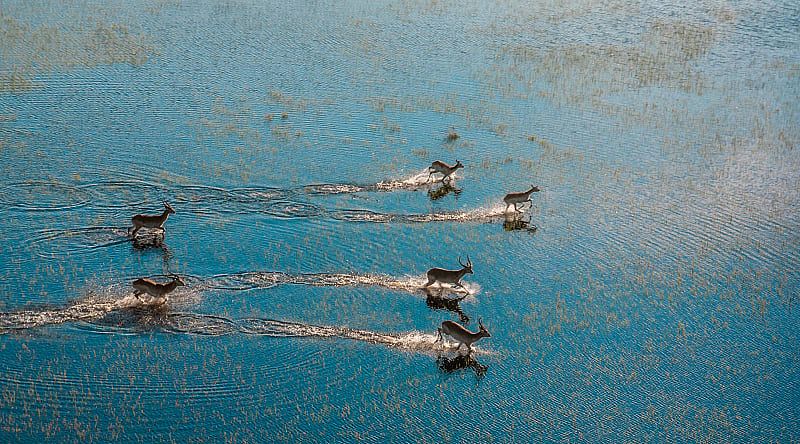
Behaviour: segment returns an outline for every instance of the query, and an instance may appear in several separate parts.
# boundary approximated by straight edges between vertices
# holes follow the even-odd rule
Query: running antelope
[[[455,165],[451,166],[441,161],[437,160],[432,163],[430,167],[428,167],[429,175],[428,180],[430,180],[433,174],[438,173],[443,174],[442,182],[449,178],[452,179],[451,175],[458,169],[464,167],[462,163],[457,160]]]
[[[438,268],[433,268],[427,271],[426,273],[428,281],[424,286],[426,288],[439,281],[440,286],[444,283],[451,284],[456,288],[464,288],[460,281],[463,276],[468,273],[473,275],[473,270],[471,261],[467,255],[467,264],[463,264],[459,256],[458,261],[462,268],[458,270],[449,270]]]
[[[134,294],[140,301],[144,302],[140,296],[143,294],[147,294],[151,296],[151,303],[156,301],[156,305],[163,305],[166,301],[166,296],[173,291],[179,286],[185,286],[185,282],[178,276],[174,276],[171,282],[162,284],[147,278],[142,278],[135,280],[132,284],[133,288],[135,289]]]
[[[519,212],[516,205],[526,202],[531,202],[530,195],[534,192],[538,192],[541,190],[537,187],[531,184],[531,189],[527,191],[518,193],[510,193],[505,196],[503,200],[506,204],[505,212],[509,211],[508,210],[509,206],[514,205],[514,212]]]
[[[442,335],[445,334],[453,338],[458,344],[457,350],[461,348],[461,345],[466,345],[468,352],[471,352],[471,345],[475,342],[484,337],[491,337],[491,335],[481,322],[483,321],[479,318],[478,322],[479,326],[479,332],[471,332],[461,325],[453,321],[444,321],[438,329],[438,337],[436,341],[437,343],[443,339]]]
[[[163,202],[165,209],[161,215],[141,215],[141,214],[133,216],[131,220],[133,225],[128,231],[131,237],[135,237],[137,232],[142,228],[156,228],[164,232],[163,224],[164,224],[170,214],[175,214],[175,210],[166,202]]]

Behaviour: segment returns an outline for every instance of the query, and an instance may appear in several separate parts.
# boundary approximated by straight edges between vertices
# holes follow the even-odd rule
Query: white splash
[[[430,177],[427,169],[411,176],[399,179],[378,182],[374,187],[376,190],[383,191],[390,191],[402,189],[415,189],[432,183],[441,182],[441,178]]]

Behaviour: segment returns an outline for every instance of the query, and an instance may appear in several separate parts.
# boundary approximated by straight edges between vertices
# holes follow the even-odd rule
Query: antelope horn
[[[482,323],[482,319],[483,318],[479,317],[478,322],[479,326],[483,328],[485,328]]]
[[[466,267],[467,266],[463,264],[460,258],[460,255],[458,258],[458,262],[462,267]]]
[[[468,255],[467,256],[467,262],[468,266],[470,266],[471,268],[472,264],[471,260]]]

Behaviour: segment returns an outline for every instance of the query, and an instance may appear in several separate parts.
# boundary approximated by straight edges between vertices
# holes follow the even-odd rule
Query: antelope
[[[531,189],[527,191],[518,193],[510,193],[506,195],[503,199],[506,205],[504,212],[508,211],[509,206],[514,205],[514,211],[519,212],[516,205],[526,202],[531,202],[530,195],[534,192],[538,192],[541,190],[537,187],[531,184]]]
[[[436,341],[437,343],[443,339],[443,333],[453,338],[458,344],[457,350],[461,348],[462,345],[466,345],[468,352],[471,352],[471,345],[475,342],[484,337],[491,337],[491,335],[482,323],[482,319],[479,318],[478,322],[479,326],[479,332],[471,332],[461,325],[453,321],[444,321],[438,329],[438,337]]]
[[[135,289],[134,294],[140,301],[144,302],[140,296],[143,294],[147,294],[151,296],[151,302],[157,301],[156,305],[163,305],[166,301],[166,295],[172,292],[179,286],[185,286],[185,283],[180,276],[174,276],[172,281],[164,284],[156,282],[147,278],[142,278],[135,280],[132,284],[133,288]]]
[[[175,210],[166,202],[163,202],[165,209],[161,215],[143,215],[141,214],[133,216],[131,220],[133,225],[128,231],[131,237],[135,237],[137,232],[143,227],[148,228],[159,228],[163,234],[164,230],[163,225],[170,214],[175,214]]]
[[[441,161],[437,160],[438,161],[434,161],[428,169],[429,174],[428,181],[430,181],[433,174],[438,173],[443,174],[442,182],[449,178],[452,179],[451,175],[458,169],[464,167],[462,163],[457,160],[455,165],[451,166]]]
[[[467,264],[463,264],[459,256],[458,261],[462,268],[458,270],[449,270],[438,268],[429,269],[426,274],[428,281],[424,286],[424,289],[439,281],[440,286],[444,283],[451,284],[456,288],[464,288],[460,281],[463,276],[468,273],[473,275],[473,269],[471,261],[467,255]]]

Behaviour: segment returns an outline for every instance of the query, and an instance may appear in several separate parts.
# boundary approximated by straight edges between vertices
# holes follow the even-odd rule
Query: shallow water
[[[1,442],[278,441],[655,441],[660,442],[797,441],[800,416],[798,317],[800,282],[800,112],[800,8],[793,2],[543,2],[394,2],[187,2],[169,0],[37,2],[0,0],[0,418]],[[472,356],[460,355],[452,341],[437,341],[436,327],[449,318],[476,330],[480,318],[493,335],[476,343]],[[166,280],[175,273],[187,281],[160,307],[137,300],[128,285],[138,276]],[[422,291],[429,267],[454,268],[469,255],[475,270],[463,280],[469,294],[449,288]],[[132,214],[160,212],[162,200],[176,208],[163,233],[143,229],[133,242],[126,236]],[[540,186],[521,216],[505,216],[504,194]],[[428,179],[426,167],[435,159],[465,164],[450,183]]]

